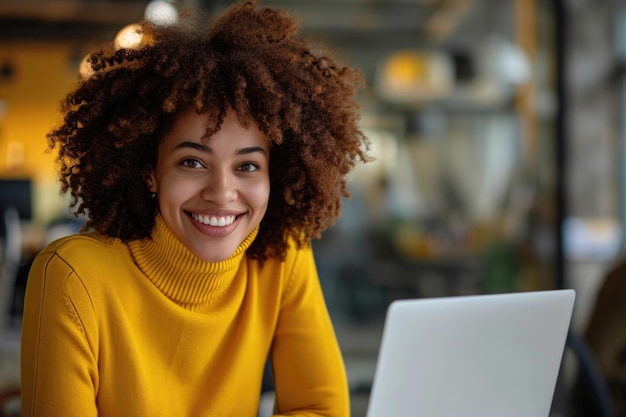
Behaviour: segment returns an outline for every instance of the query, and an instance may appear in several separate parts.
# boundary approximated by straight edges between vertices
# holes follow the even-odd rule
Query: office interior
[[[357,99],[362,103],[362,128],[370,140],[375,161],[357,168],[348,182],[352,197],[344,202],[342,217],[314,245],[320,278],[346,363],[353,400],[352,417],[365,416],[386,309],[394,299],[451,296],[571,288],[578,292],[571,330],[582,338],[607,273],[621,261],[626,212],[625,116],[626,0],[263,0],[259,3],[284,8],[301,17],[302,32],[332,48],[347,64],[360,67],[368,83]],[[55,172],[54,154],[46,151],[46,133],[58,120],[58,102],[77,79],[84,58],[95,45],[132,32],[132,25],[144,18],[172,19],[189,8],[200,8],[217,15],[233,2],[227,0],[0,0],[0,206],[2,210],[2,249],[0,357],[0,399],[7,415],[19,416],[19,339],[21,298],[29,260],[49,241],[77,230],[81,221],[68,213],[68,199],[60,195]],[[551,416],[571,416],[568,401],[580,365],[565,351]]]

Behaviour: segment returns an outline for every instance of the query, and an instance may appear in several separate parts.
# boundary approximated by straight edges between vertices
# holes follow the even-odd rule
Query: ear
[[[157,192],[157,183],[155,175],[154,169],[150,169],[150,170],[145,172],[144,175],[144,181],[146,185],[146,186],[150,192],[155,193]]]

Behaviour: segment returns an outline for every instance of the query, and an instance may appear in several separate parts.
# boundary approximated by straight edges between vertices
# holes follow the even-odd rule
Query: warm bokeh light
[[[445,54],[440,52],[409,50],[393,52],[382,65],[377,86],[381,95],[387,99],[404,101],[431,98],[440,98],[449,94],[453,86],[453,71],[449,57]]]
[[[116,36],[114,42],[116,49],[134,49],[138,47],[142,42],[143,38],[143,31],[140,25],[136,24],[130,24],[121,29]]]
[[[389,80],[393,87],[401,89],[410,87],[421,80],[425,80],[429,75],[428,63],[423,55],[413,52],[401,52],[390,57],[385,66],[385,75]]]
[[[88,78],[92,76],[94,72],[93,68],[92,68],[90,63],[88,62],[89,54],[82,59],[80,64],[79,67],[79,73],[82,78]]]

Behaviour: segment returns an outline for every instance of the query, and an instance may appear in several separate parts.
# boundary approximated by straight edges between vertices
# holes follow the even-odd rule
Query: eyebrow
[[[211,148],[201,143],[194,142],[190,141],[185,141],[176,145],[173,150],[176,150],[188,148],[194,149],[203,152],[211,153],[213,152]],[[239,149],[236,152],[237,155],[244,155],[248,154],[257,153],[267,154],[266,150],[262,147],[258,146],[252,146]]]

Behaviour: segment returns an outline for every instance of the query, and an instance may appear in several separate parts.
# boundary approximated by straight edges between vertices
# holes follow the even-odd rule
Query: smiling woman
[[[367,160],[368,143],[358,126],[358,106],[353,97],[362,83],[359,71],[344,66],[297,35],[297,19],[285,12],[248,2],[233,6],[208,27],[200,13],[169,27],[142,23],[142,42],[135,50],[106,45],[91,54],[87,61],[91,68],[62,103],[63,123],[48,134],[50,149],[59,151],[61,189],[72,196],[71,208],[88,218],[83,233],[52,242],[33,262],[25,299],[21,359],[23,416],[231,416],[257,417],[265,364],[270,359],[276,392],[275,415],[331,417],[350,415],[347,380],[342,359],[321,290],[310,242],[338,218],[348,175],[356,164]]]

